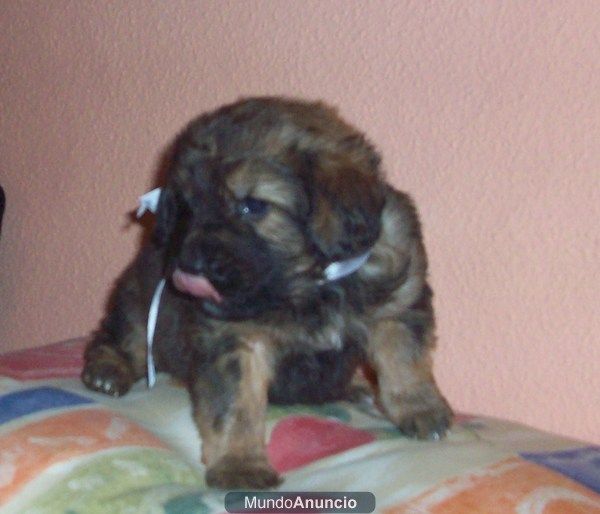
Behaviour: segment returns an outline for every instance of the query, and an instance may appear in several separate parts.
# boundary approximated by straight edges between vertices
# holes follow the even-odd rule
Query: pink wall
[[[89,332],[99,319],[110,284],[134,252],[140,231],[137,226],[127,227],[126,213],[151,185],[161,149],[191,116],[247,94],[284,94],[323,99],[339,106],[345,116],[364,129],[381,148],[392,182],[415,195],[422,213],[436,296],[440,341],[436,368],[442,387],[456,408],[510,418],[555,431],[600,442],[600,280],[600,40],[600,4],[595,1],[520,1],[508,2],[438,1],[226,2],[80,1],[75,0],[3,2],[0,65],[2,157],[0,179],[8,194],[9,205],[0,250],[0,341],[3,349],[25,347]]]

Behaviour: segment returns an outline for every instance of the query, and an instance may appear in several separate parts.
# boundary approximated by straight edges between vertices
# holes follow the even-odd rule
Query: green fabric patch
[[[165,504],[164,509],[165,514],[209,514],[212,510],[203,500],[203,493],[194,493],[192,494],[187,494],[171,500]],[[224,512],[224,504],[221,500],[221,506]]]
[[[163,505],[171,499],[204,487],[204,480],[199,472],[171,452],[154,449],[125,449],[107,453],[82,464],[60,479],[47,491],[32,499],[25,510],[41,514],[104,514],[109,513],[135,514],[139,513],[164,514]]]
[[[314,405],[298,404],[290,406],[273,405],[269,405],[267,412],[267,417],[268,421],[277,421],[288,416],[301,415],[308,415],[326,418],[333,418],[346,423],[350,422],[352,416],[348,409],[344,405],[333,403],[327,403],[320,405]]]

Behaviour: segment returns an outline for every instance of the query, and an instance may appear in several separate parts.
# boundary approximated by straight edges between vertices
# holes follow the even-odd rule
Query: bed
[[[203,468],[199,462],[200,442],[192,421],[187,391],[161,374],[152,390],[140,381],[126,397],[115,399],[86,390],[78,379],[85,339],[78,338],[34,349],[0,355],[0,512],[17,514],[144,513],[182,514],[224,512],[224,491],[208,490],[203,479]],[[501,420],[471,415],[458,415],[449,436],[442,442],[413,441],[402,436],[387,422],[366,405],[341,402],[322,406],[269,407],[268,420],[268,454],[273,466],[285,476],[281,491],[370,491],[376,496],[376,512],[426,514],[513,513],[526,514],[600,514],[600,447]]]

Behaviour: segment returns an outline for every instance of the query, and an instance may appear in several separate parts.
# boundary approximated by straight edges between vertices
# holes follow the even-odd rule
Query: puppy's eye
[[[238,203],[238,211],[241,216],[250,216],[256,218],[264,216],[268,211],[270,206],[269,206],[268,202],[256,198],[250,197],[246,197]]]

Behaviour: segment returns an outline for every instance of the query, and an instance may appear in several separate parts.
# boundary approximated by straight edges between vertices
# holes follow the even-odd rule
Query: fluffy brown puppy
[[[173,160],[159,202],[154,236],[118,281],[107,316],[86,351],[83,380],[89,388],[120,396],[146,374],[146,331],[149,304],[160,279],[167,278],[159,310],[153,353],[158,368],[187,382],[202,443],[202,460],[207,468],[207,484],[224,488],[261,488],[274,486],[281,481],[267,460],[265,449],[265,411],[267,403],[324,402],[343,398],[357,366],[367,363],[376,373],[379,405],[387,417],[405,434],[422,438],[441,438],[450,424],[451,411],[433,379],[430,354],[434,344],[434,322],[426,261],[417,214],[409,197],[387,185],[381,177],[379,156],[362,134],[339,118],[335,111],[325,105],[279,98],[254,98],[232,104],[194,120],[176,140]],[[368,258],[357,270],[341,278],[334,268],[347,267],[356,257]]]

